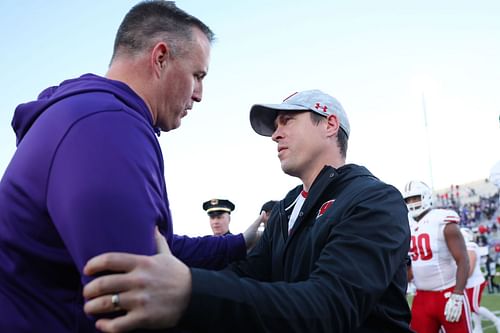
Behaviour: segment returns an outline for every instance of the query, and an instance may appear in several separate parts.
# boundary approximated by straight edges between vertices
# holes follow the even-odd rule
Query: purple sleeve
[[[48,183],[47,198],[48,212],[78,271],[82,274],[82,269],[86,262],[94,256],[105,252],[114,251],[151,255],[156,252],[153,234],[155,225],[165,223],[168,210],[165,205],[162,164],[157,142],[151,130],[144,124],[129,114],[122,112],[102,112],[79,121],[70,130],[60,144],[53,161]],[[86,283],[91,279],[82,275],[82,283]]]
[[[234,261],[244,259],[246,255],[246,246],[242,233],[237,235],[215,236],[193,237],[174,235],[172,243],[172,253],[187,265],[191,267],[210,269],[222,269],[230,263]]]

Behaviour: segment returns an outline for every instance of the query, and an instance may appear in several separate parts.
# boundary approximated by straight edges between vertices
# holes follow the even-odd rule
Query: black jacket
[[[274,208],[263,236],[246,260],[236,263],[224,271],[214,272],[192,268],[192,294],[190,303],[181,324],[196,331],[235,332],[409,332],[410,311],[405,296],[407,287],[405,258],[408,252],[410,234],[405,203],[397,189],[378,180],[366,168],[350,164],[337,169],[325,167],[315,180],[290,235],[288,235],[288,220],[293,207],[289,207],[302,190],[302,185],[295,188]]]

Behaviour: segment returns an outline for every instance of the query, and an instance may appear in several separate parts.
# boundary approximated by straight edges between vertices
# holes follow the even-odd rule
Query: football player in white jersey
[[[472,332],[470,309],[467,297],[464,293],[469,271],[469,260],[464,240],[459,227],[459,217],[456,212],[446,209],[432,209],[432,191],[426,184],[420,181],[411,181],[405,187],[403,195],[409,211],[409,218],[411,233],[410,256],[414,283],[417,289],[412,305],[412,315],[411,328],[419,333],[424,332],[428,333],[439,332],[441,327],[448,333]]]
[[[500,319],[494,315],[491,311],[484,307],[480,306],[481,297],[486,284],[487,283],[480,268],[480,261],[479,246],[472,240],[474,239],[472,230],[465,228],[460,228],[462,234],[466,243],[470,264],[469,277],[467,281],[466,288],[467,295],[469,300],[474,324],[474,333],[482,332],[481,317],[483,317],[489,320],[495,325],[497,332],[500,332]]]

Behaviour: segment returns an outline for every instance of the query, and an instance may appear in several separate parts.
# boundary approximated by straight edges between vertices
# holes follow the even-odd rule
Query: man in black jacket
[[[380,181],[364,167],[345,163],[350,126],[345,111],[336,99],[318,90],[295,93],[280,104],[253,105],[250,114],[251,125],[258,134],[271,137],[277,144],[278,155],[283,172],[301,179],[302,184],[289,192],[273,211],[262,237],[246,259],[218,272],[186,267],[168,252],[151,257],[122,254],[106,254],[90,260],[85,270],[88,275],[105,270],[113,270],[126,273],[98,278],[85,287],[84,294],[89,300],[84,309],[94,315],[113,311],[112,294],[120,293],[119,309],[127,311],[124,316],[113,319],[100,319],[96,326],[103,331],[120,331],[138,328],[160,328],[177,326],[195,331],[220,332],[409,332],[410,313],[405,294],[407,285],[405,260],[409,245],[409,230],[406,206],[398,190]]]

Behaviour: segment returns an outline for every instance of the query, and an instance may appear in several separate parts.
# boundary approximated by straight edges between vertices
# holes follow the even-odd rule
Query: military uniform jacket
[[[224,271],[214,272],[192,268],[192,293],[190,303],[181,324],[196,331],[236,332],[409,332],[410,311],[405,296],[407,284],[405,259],[408,251],[410,233],[407,218],[407,209],[398,190],[378,180],[366,168],[350,164],[337,169],[327,166],[321,171],[312,185],[293,228],[288,235],[288,220],[292,210],[292,204],[302,190],[302,186],[293,189],[273,210],[263,236],[246,260],[234,264]]]

